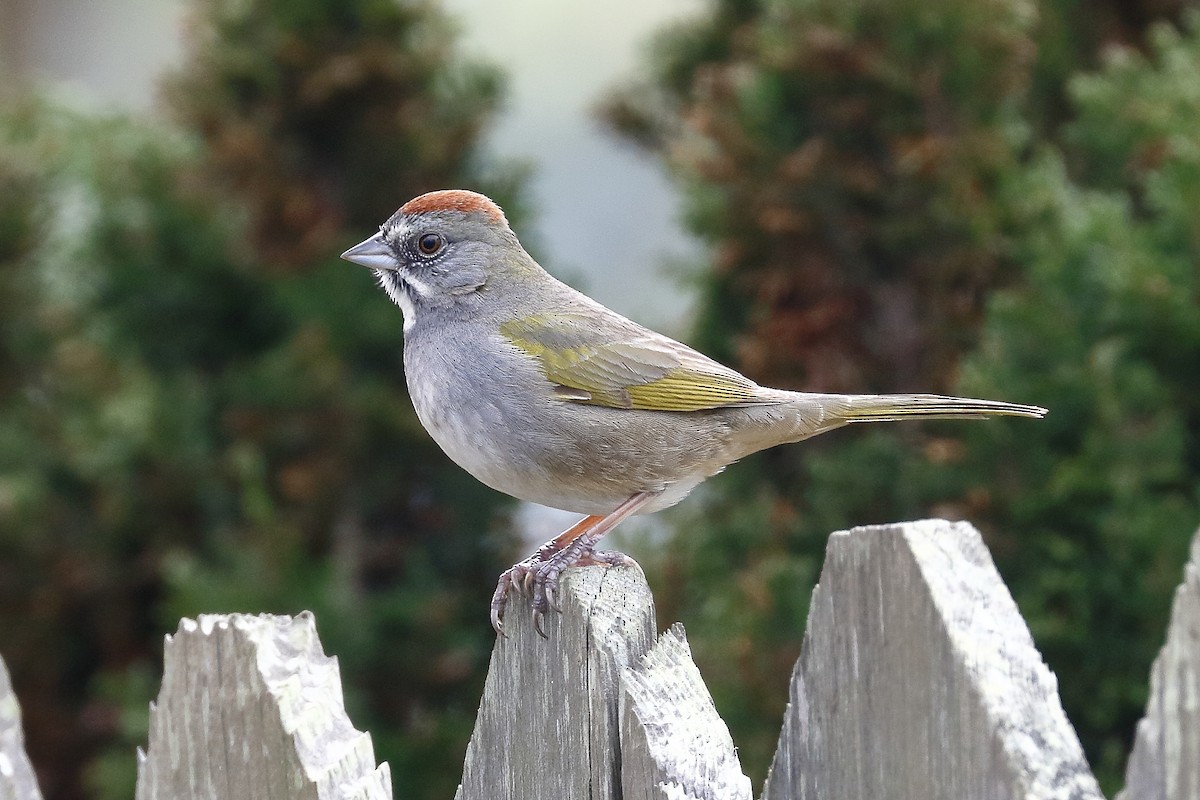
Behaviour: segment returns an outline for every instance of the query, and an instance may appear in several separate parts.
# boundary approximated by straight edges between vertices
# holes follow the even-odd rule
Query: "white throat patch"
[[[376,270],[376,276],[381,286],[394,303],[401,309],[404,319],[403,330],[407,333],[415,323],[416,317],[416,306],[409,294],[410,290],[423,299],[429,297],[432,293],[431,287],[424,282],[414,277],[409,272],[402,275],[382,270]]]
[[[398,276],[391,275],[380,269],[376,274],[379,283],[393,302],[401,309],[404,320],[403,329],[406,333],[411,329],[415,322],[416,314],[415,306]]]

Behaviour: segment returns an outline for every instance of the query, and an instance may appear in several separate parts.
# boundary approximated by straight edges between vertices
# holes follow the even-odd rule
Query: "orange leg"
[[[502,618],[507,601],[508,590],[513,587],[530,592],[535,630],[545,639],[543,627],[545,612],[550,608],[557,608],[555,601],[559,576],[563,569],[577,565],[603,564],[610,565],[633,563],[631,559],[619,553],[596,553],[594,549],[596,544],[606,533],[655,497],[656,493],[643,492],[632,496],[607,515],[592,515],[585,517],[551,540],[542,545],[533,555],[514,565],[500,576],[491,603],[491,621],[494,629],[503,636]]]
[[[552,556],[560,551],[593,526],[602,521],[604,517],[600,515],[591,515],[583,518],[555,537],[542,545],[535,552],[534,557],[543,560]]]

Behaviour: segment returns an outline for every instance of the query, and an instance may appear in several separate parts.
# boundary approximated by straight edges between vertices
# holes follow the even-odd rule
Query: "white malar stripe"
[[[429,285],[416,278],[412,273],[406,271],[401,280],[408,284],[415,292],[423,298],[427,298],[431,296],[432,290]]]

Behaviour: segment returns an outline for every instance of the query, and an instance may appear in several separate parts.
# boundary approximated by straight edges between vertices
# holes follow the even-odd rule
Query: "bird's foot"
[[[491,603],[491,623],[496,632],[504,636],[502,619],[510,588],[530,595],[534,627],[538,634],[545,638],[544,621],[546,611],[552,608],[558,611],[557,596],[560,572],[569,567],[579,565],[636,565],[632,558],[613,551],[595,551],[595,545],[606,532],[630,515],[635,513],[655,498],[659,492],[640,492],[631,496],[606,515],[591,515],[583,518],[558,536],[544,544],[530,557],[514,565],[500,576]]]
[[[491,603],[491,623],[496,632],[505,636],[502,622],[510,588],[530,597],[534,629],[542,638],[547,638],[544,628],[545,614],[551,609],[562,612],[558,602],[559,579],[562,571],[569,567],[598,565],[609,566],[638,566],[631,557],[616,551],[595,551],[594,544],[586,542],[582,537],[554,550],[549,542],[528,558],[517,563],[500,575]]]

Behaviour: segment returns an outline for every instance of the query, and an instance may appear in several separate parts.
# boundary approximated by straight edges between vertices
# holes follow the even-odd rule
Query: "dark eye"
[[[441,235],[434,233],[426,233],[419,236],[417,240],[417,246],[421,254],[428,256],[434,255],[441,251],[445,245],[445,240]]]

